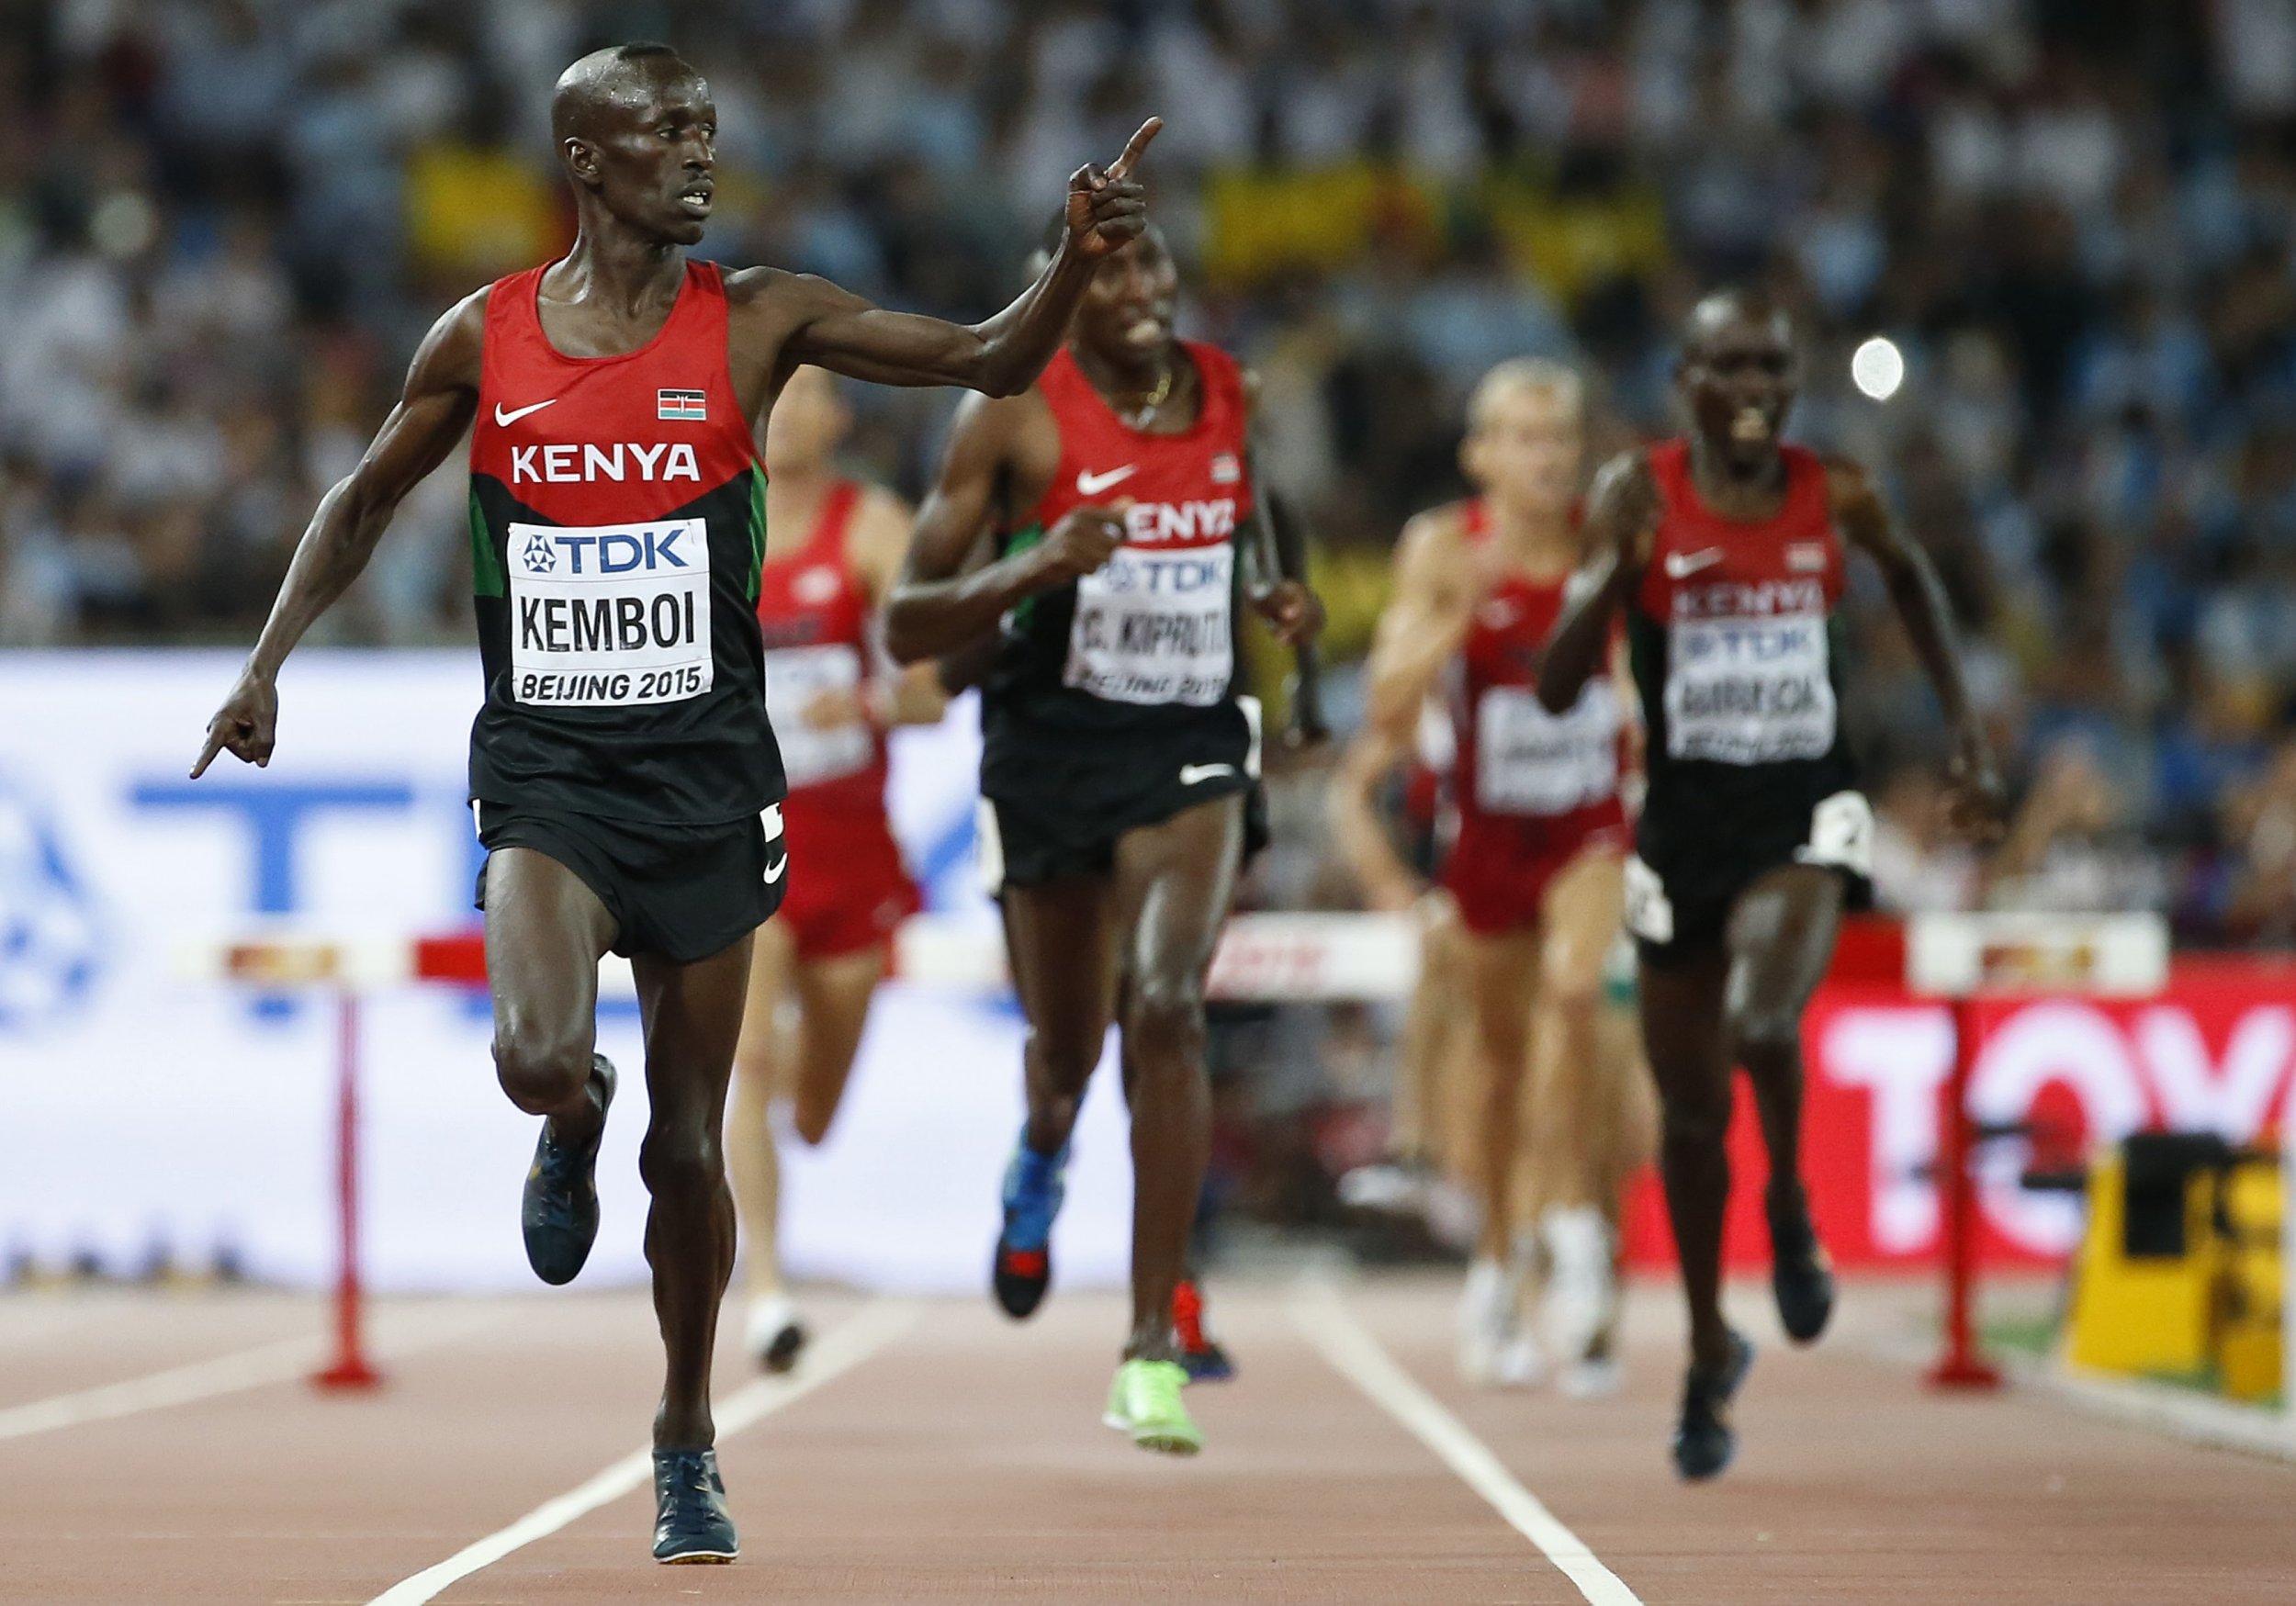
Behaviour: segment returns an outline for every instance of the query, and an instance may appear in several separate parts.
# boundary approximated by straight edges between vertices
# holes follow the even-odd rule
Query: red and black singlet
[[[1627,615],[1630,648],[1648,732],[1649,787],[1638,838],[1643,858],[1653,865],[1736,842],[1801,841],[1816,802],[1855,787],[1854,767],[1840,725],[1840,657],[1835,615],[1844,585],[1844,551],[1832,522],[1825,466],[1814,453],[1793,444],[1782,447],[1786,484],[1779,511],[1761,521],[1728,520],[1705,506],[1693,480],[1689,442],[1676,438],[1651,448],[1648,459],[1662,508],[1652,554]]]
[[[1454,794],[1464,829],[1485,818],[1539,822],[1559,846],[1623,824],[1619,783],[1622,708],[1606,669],[1591,676],[1572,708],[1560,715],[1548,713],[1536,699],[1535,666],[1562,607],[1567,576],[1546,581],[1511,571],[1476,604],[1450,678],[1457,758]],[[1488,507],[1478,498],[1461,510],[1469,545],[1491,539]]]
[[[1066,348],[1056,354],[1037,383],[1058,424],[1062,452],[1054,477],[1036,505],[1001,534],[1004,554],[1033,545],[1076,506],[1131,500],[1127,543],[1094,575],[1025,601],[1007,618],[1005,652],[985,690],[989,717],[1015,716],[1037,725],[1096,732],[1186,724],[1232,702],[1240,579],[1234,535],[1254,506],[1246,463],[1246,410],[1239,368],[1224,352],[1193,342],[1180,343],[1200,379],[1200,405],[1192,426],[1176,434],[1140,430],[1122,421],[1093,387]]]
[[[866,722],[815,729],[805,719],[806,709],[825,692],[864,692],[874,683],[870,601],[847,556],[848,534],[863,489],[850,480],[833,484],[804,545],[769,559],[760,575],[758,612],[765,645],[766,703],[778,738],[790,792],[787,810],[884,812],[888,749],[883,733]]]
[[[486,305],[481,386],[470,452],[474,587],[487,698],[474,727],[470,782],[474,798],[625,819],[682,824],[724,823],[757,814],[783,792],[782,769],[765,709],[756,597],[764,541],[764,470],[734,392],[727,359],[727,305],[718,267],[689,262],[681,293],[660,332],[630,354],[587,359],[564,356],[547,342],[536,305],[543,267],[498,280]]]

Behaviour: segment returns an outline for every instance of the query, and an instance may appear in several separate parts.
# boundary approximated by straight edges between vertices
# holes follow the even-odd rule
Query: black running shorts
[[[1781,812],[1776,827],[1766,833],[1718,832],[1693,840],[1687,831],[1675,834],[1671,851],[1658,852],[1646,831],[1626,870],[1626,926],[1645,962],[1660,969],[1676,967],[1721,943],[1739,897],[1759,878],[1789,863],[1817,864],[1834,870],[1845,880],[1849,908],[1870,907],[1874,819],[1865,796],[1855,791],[1838,791],[1819,800],[1806,813]]]
[[[1241,699],[1170,728],[1129,730],[1109,736],[1079,738],[1075,733],[1039,733],[1015,721],[985,722],[979,854],[984,882],[993,896],[1007,886],[1028,887],[1078,874],[1106,874],[1113,869],[1117,843],[1126,833],[1169,820],[1187,809],[1231,794],[1244,794],[1245,857],[1255,855],[1268,840],[1266,802],[1258,779],[1258,708],[1253,700]]]
[[[538,851],[571,870],[596,894],[617,924],[612,951],[625,956],[647,954],[686,964],[715,954],[760,925],[778,909],[787,890],[788,861],[778,803],[759,815],[726,824],[685,825],[639,823],[540,810],[480,800],[472,804],[481,844],[490,854],[511,847]],[[482,863],[477,880],[474,906],[486,908],[487,870]]]

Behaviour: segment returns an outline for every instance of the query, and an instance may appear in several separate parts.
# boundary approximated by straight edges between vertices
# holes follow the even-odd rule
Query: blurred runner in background
[[[1626,820],[1621,795],[1622,753],[1633,723],[1623,683],[1596,677],[1561,716],[1538,707],[1533,666],[1580,554],[1576,503],[1584,455],[1582,381],[1568,366],[1519,359],[1494,367],[1474,392],[1461,461],[1479,495],[1413,519],[1399,546],[1396,589],[1373,647],[1366,721],[1333,792],[1334,827],[1374,907],[1419,909],[1431,937],[1405,1050],[1423,1142],[1428,1128],[1428,1084],[1443,1080],[1425,1061],[1442,1008],[1428,989],[1459,988],[1471,1028],[1474,1152],[1465,1158],[1482,1214],[1459,1317],[1459,1367],[1475,1383],[1524,1386],[1538,1379],[1545,1365],[1521,1307],[1536,1271],[1548,1271],[1548,1325],[1571,1389],[1589,1393],[1610,1386],[1618,1191],[1638,1156],[1633,1059],[1602,1050],[1606,961],[1618,931]],[[1417,749],[1421,710],[1437,693],[1450,712],[1454,759],[1446,796],[1452,830],[1435,892],[1398,855],[1370,806],[1374,789]]]
[[[907,552],[910,511],[893,494],[838,477],[832,457],[852,421],[831,374],[801,366],[782,389],[762,434],[767,470],[766,546],[757,605],[765,646],[765,696],[790,785],[782,811],[793,858],[781,916],[758,930],[727,1126],[727,1164],[742,1216],[748,1303],[745,1346],[767,1372],[788,1371],[807,1338],[782,1278],[776,1234],[781,1179],[774,1108],[786,1101],[797,1137],[817,1146],[835,1120],[877,985],[887,971],[895,928],[920,905],[885,813],[888,728],[937,722],[948,702],[930,664],[896,671],[884,659],[879,612]]]

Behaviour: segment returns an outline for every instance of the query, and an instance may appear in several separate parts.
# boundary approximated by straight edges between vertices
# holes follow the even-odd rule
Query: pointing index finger
[[[190,772],[189,778],[195,781],[200,779],[222,748],[223,737],[219,728],[211,726],[201,752]]]
[[[1126,178],[1138,159],[1145,151],[1164,125],[1161,117],[1150,117],[1131,138],[1120,156],[1107,171],[1107,176],[1114,181]]]

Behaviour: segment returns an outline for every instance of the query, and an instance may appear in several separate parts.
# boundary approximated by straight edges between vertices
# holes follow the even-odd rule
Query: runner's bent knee
[[[1800,1001],[1740,1000],[1732,1004],[1725,1024],[1736,1061],[1747,1064],[1764,1063],[1798,1053],[1800,1043]]]
[[[1670,1146],[1708,1147],[1724,1144],[1733,1112],[1727,1087],[1718,1098],[1708,1095],[1661,1094],[1661,1127],[1663,1140]]]
[[[514,1104],[529,1114],[545,1113],[568,1105],[585,1087],[591,1074],[595,1032],[570,1022],[553,1026],[513,1020],[498,1027],[493,1049],[500,1084]]]
[[[1603,999],[1604,983],[1601,951],[1577,943],[1562,940],[1550,943],[1542,958],[1540,975],[1540,998],[1548,1008],[1591,1018]]]
[[[1135,1053],[1144,1061],[1199,1060],[1204,1039],[1204,1000],[1201,987],[1193,978],[1182,979],[1146,979],[1132,984],[1126,1004],[1125,1030]]]
[[[639,1168],[642,1180],[652,1195],[705,1192],[722,1184],[725,1176],[722,1149],[716,1134],[705,1124],[677,1122],[650,1129],[640,1145]]]
[[[1030,1028],[1026,1049],[1028,1057],[1058,1084],[1065,1088],[1080,1088],[1098,1061],[1105,1035],[1105,1023],[1096,1023],[1092,1029],[1059,1024]]]

